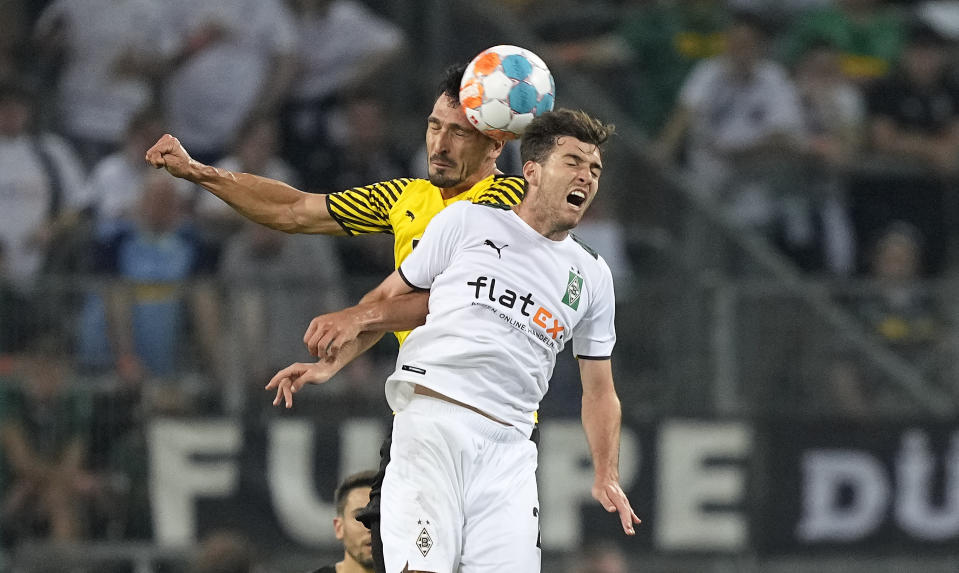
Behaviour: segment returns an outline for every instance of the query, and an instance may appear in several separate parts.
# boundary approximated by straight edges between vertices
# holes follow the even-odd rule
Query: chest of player
[[[539,343],[558,352],[573,335],[575,329],[587,312],[592,295],[589,274],[584,267],[584,250],[571,242],[552,244],[549,240],[498,233],[492,225],[486,234],[472,234],[454,254],[449,266],[435,281],[432,289],[436,296],[431,296],[431,312],[459,309],[468,309],[484,319],[502,322],[521,334],[525,334]]]
[[[438,189],[420,181],[413,181],[390,209],[389,221],[394,233],[394,256],[397,267],[412,251],[423,235],[427,226],[434,216],[448,206],[456,202],[464,200],[472,200],[474,193],[468,192],[448,200],[443,199]]]

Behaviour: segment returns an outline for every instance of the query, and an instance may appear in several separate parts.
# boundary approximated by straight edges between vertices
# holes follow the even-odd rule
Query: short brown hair
[[[536,118],[527,126],[522,137],[520,151],[521,159],[524,163],[530,161],[541,163],[546,159],[556,145],[558,137],[567,136],[573,137],[581,141],[601,147],[615,131],[615,126],[611,124],[606,124],[580,110],[560,109],[547,112]]]
[[[368,487],[372,488],[377,474],[376,470],[369,470],[352,474],[346,477],[337,487],[334,494],[334,502],[336,507],[337,515],[343,516],[345,511],[347,497],[352,490],[363,487]]]

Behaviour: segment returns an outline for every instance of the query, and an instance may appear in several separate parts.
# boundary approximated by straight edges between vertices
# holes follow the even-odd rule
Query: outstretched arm
[[[582,421],[592,456],[595,474],[592,494],[609,513],[618,512],[624,532],[628,535],[635,535],[634,525],[641,522],[634,512],[619,482],[619,458],[621,411],[620,403],[614,387],[610,360],[600,360],[580,359],[579,364],[583,389],[582,408]]]
[[[203,164],[191,158],[178,139],[166,133],[146,153],[145,160],[156,168],[164,168],[172,175],[200,185],[227,203],[238,212],[254,222],[288,233],[304,233],[340,235],[346,234],[328,211],[325,194],[306,193],[280,181],[245,173],[233,172]]]

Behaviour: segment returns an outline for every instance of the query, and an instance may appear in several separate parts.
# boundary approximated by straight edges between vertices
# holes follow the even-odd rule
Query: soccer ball
[[[486,135],[498,140],[511,140],[520,137],[532,119],[554,108],[555,86],[552,75],[542,59],[527,49],[510,45],[499,45],[487,49],[475,57],[466,69],[461,82],[459,97],[467,117],[474,126]]]

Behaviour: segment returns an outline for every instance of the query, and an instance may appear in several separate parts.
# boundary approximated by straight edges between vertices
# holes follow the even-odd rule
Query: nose
[[[450,134],[447,129],[444,128],[439,130],[434,134],[430,148],[430,153],[445,153],[449,151]]]
[[[583,166],[578,170],[577,177],[578,181],[579,181],[586,185],[590,185],[595,179],[595,177],[589,166]]]

